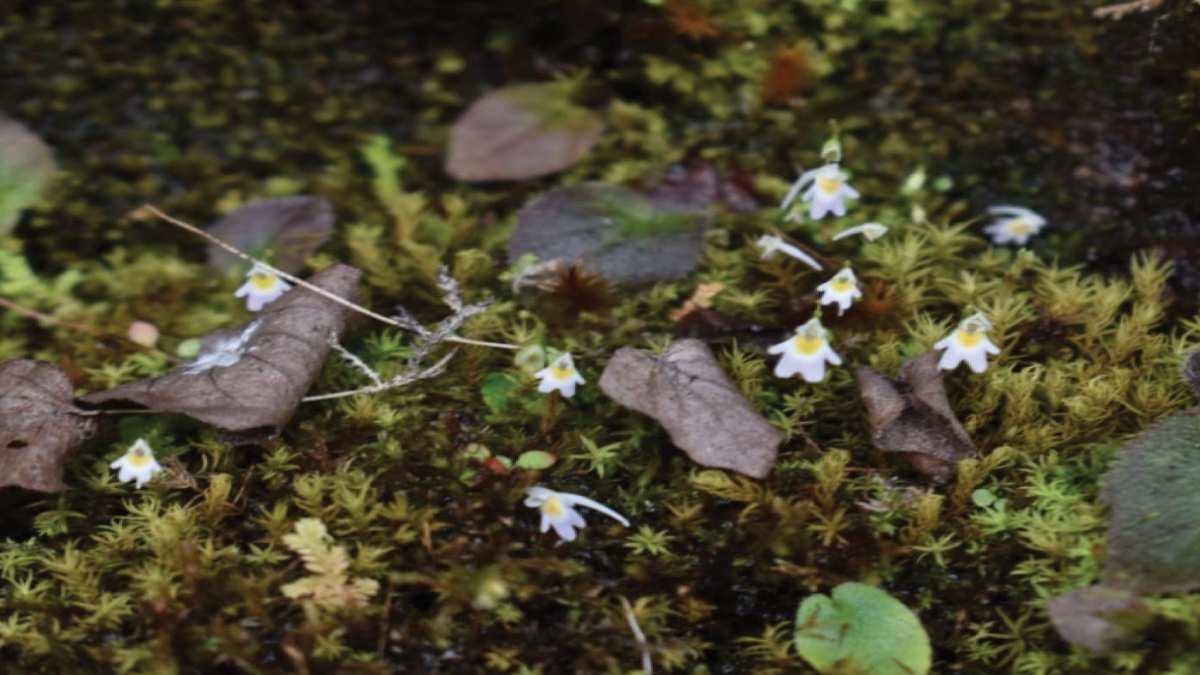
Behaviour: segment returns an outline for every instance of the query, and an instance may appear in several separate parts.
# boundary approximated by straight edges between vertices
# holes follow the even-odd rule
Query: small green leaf
[[[528,451],[521,454],[518,458],[515,464],[517,468],[536,470],[540,470],[545,469],[553,465],[558,459],[552,454],[545,451]]]
[[[176,354],[180,357],[186,359],[195,358],[199,353],[202,346],[201,341],[196,338],[189,338],[180,342],[176,348]]]
[[[817,594],[808,597],[800,604],[797,615],[795,638],[798,653],[819,672],[825,675],[924,675],[930,671],[932,659],[931,641],[919,620],[908,608],[881,589],[859,583],[844,583],[833,589],[831,597]]]
[[[518,381],[508,373],[492,372],[485,376],[483,384],[480,391],[485,404],[492,413],[498,413],[506,407],[509,401],[508,393],[518,385]]]
[[[997,496],[989,490],[981,488],[974,491],[971,496],[973,503],[980,507],[987,507],[993,504],[997,501]]]

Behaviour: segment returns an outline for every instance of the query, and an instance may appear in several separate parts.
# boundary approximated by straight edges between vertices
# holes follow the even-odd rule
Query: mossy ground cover
[[[247,319],[234,279],[213,276],[203,264],[203,243],[137,209],[144,201],[199,223],[260,197],[307,193],[330,198],[340,219],[336,237],[308,262],[314,271],[340,260],[364,269],[364,303],[384,310],[400,303],[431,321],[444,314],[433,279],[448,264],[468,300],[497,299],[463,334],[486,340],[570,350],[588,383],[571,399],[544,396],[508,351],[464,346],[439,377],[371,396],[305,404],[280,438],[238,448],[183,416],[107,419],[65,476],[72,490],[52,497],[7,491],[0,552],[0,656],[8,672],[625,672],[641,667],[620,599],[628,598],[658,668],[683,672],[808,672],[791,643],[797,604],[848,580],[880,585],[916,611],[933,641],[935,672],[1190,673],[1200,669],[1200,597],[1179,592],[1149,598],[1162,619],[1145,645],[1107,658],[1068,648],[1047,623],[1046,598],[1097,581],[1103,564],[1105,515],[1097,484],[1120,439],[1192,401],[1177,366],[1200,332],[1184,309],[1190,251],[1167,246],[1194,224],[1183,153],[1195,148],[1196,68],[1181,52],[1198,10],[1180,1],[1117,22],[1093,20],[1088,3],[804,0],[800,2],[540,2],[514,9],[464,1],[451,21],[434,5],[179,2],[8,2],[0,28],[4,109],[51,143],[63,171],[49,194],[0,245],[0,296],[58,319],[60,324],[0,313],[0,359],[37,358],[59,365],[82,394],[168,371],[178,342]],[[933,346],[971,308],[988,314],[1001,353],[984,374],[948,373],[949,399],[981,454],[936,490],[903,462],[874,450],[856,386],[843,368],[816,385],[772,379],[764,339],[747,333],[713,342],[720,362],[752,404],[788,436],[772,474],[762,482],[694,466],[653,422],[616,405],[593,386],[610,354],[624,345],[660,350],[677,328],[668,316],[702,283],[723,283],[713,308],[755,325],[791,328],[809,317],[821,276],[777,259],[762,261],[751,241],[776,226],[837,262],[852,259],[867,297],[830,326],[843,359],[888,373]],[[616,288],[533,299],[513,294],[503,249],[518,207],[549,187],[586,181],[651,186],[677,162],[709,162],[767,205],[783,195],[798,163],[813,166],[831,118],[840,122],[846,167],[863,196],[847,218],[789,225],[775,209],[716,216],[699,269],[686,278],[633,292]],[[554,178],[513,184],[458,185],[439,168],[450,123],[472,98],[497,85],[587,70],[581,101],[601,110],[609,129],[586,160]],[[534,483],[587,495],[627,515],[630,529],[592,514],[580,540],[559,546],[520,501]],[[993,247],[980,235],[982,206],[1016,202],[1047,214],[1052,224],[1027,252]],[[402,370],[411,337],[363,321],[345,343],[385,377]],[[152,444],[169,473],[140,491],[119,483],[107,466],[139,435]],[[358,387],[361,373],[331,358],[313,393]],[[135,319],[157,325],[163,351],[139,350],[119,338]],[[838,229],[872,219],[890,225],[882,240],[828,242]],[[532,449],[558,458],[550,468],[501,470],[489,457],[515,458]],[[1107,260],[1104,273],[1073,264]]]

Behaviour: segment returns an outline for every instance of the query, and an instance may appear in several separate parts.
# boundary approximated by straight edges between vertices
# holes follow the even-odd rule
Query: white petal
[[[795,357],[789,353],[785,353],[775,367],[773,373],[775,377],[783,379],[789,378],[799,372],[800,368]]]
[[[823,358],[833,365],[842,365],[842,358],[827,344],[825,344],[821,353]]]
[[[600,512],[616,520],[627,528],[630,522],[617,512],[606,506],[589,498],[579,495],[567,493],[559,493],[565,504],[574,505],[585,506]],[[583,518],[580,518],[581,523]]]
[[[799,372],[806,381],[812,383],[817,383],[823,380],[825,375],[825,358],[811,358],[798,362]]]
[[[965,359],[971,370],[977,373],[980,373],[985,371],[987,367],[987,357],[985,352],[981,350],[980,350],[967,354]]]
[[[987,338],[985,337],[983,341],[983,348],[988,354],[996,355],[1000,353],[1000,349]]]
[[[951,346],[944,351],[938,365],[940,370],[953,370],[960,364],[963,358],[960,351]]]
[[[570,542],[576,540],[576,531],[569,522],[563,519],[550,521],[556,533],[562,540]]]
[[[850,198],[856,199],[860,197],[860,193],[849,185],[848,183],[843,183],[841,189],[840,188],[841,195]]]

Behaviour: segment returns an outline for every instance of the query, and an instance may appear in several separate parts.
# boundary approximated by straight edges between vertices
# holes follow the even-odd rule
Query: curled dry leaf
[[[474,101],[453,125],[446,157],[446,171],[455,178],[463,181],[520,180],[542,176],[570,167],[595,146],[604,128],[603,121],[592,111],[574,104],[570,98],[578,83],[571,81],[559,82],[513,85],[493,91]]]
[[[1111,513],[1107,539],[1104,579],[1106,585],[1143,593],[1185,591],[1200,588],[1200,454],[1200,411],[1192,409],[1174,414],[1155,423],[1124,445],[1102,480],[1101,498],[1109,505]]]
[[[73,402],[73,389],[66,375],[50,364],[28,360],[16,360],[0,364],[0,487],[13,486],[44,492],[60,492],[68,488],[62,480],[65,464],[94,430],[92,418],[80,416]]]
[[[629,347],[618,350],[610,360],[598,382],[602,391],[622,405],[652,417],[666,428],[674,444],[701,466],[733,470],[755,478],[764,478],[773,466],[783,435],[756,411],[721,368],[710,349],[700,340],[688,339],[674,342],[660,355],[654,356]]]
[[[332,204],[321,196],[292,196],[260,200],[246,205],[227,215],[208,227],[206,231],[239,249],[260,257],[271,250],[274,266],[287,272],[294,273],[300,270],[309,256],[329,239],[334,230],[335,218]],[[223,271],[242,264],[242,260],[212,243],[208,250],[209,265]]]
[[[598,184],[579,184],[553,190],[522,208],[507,247],[509,260],[517,260],[526,254],[534,254],[542,264],[557,260],[566,267],[580,261],[585,268],[613,282],[641,284],[674,279],[687,275],[699,262],[708,221],[704,215],[684,210],[664,210],[654,205],[647,197],[628,189]]]
[[[936,352],[930,352],[904,363],[896,380],[867,367],[852,368],[851,373],[860,389],[860,395],[867,408],[875,446],[883,451],[905,453],[910,462],[924,475],[939,483],[952,479],[961,460],[977,457],[978,451],[955,416],[946,396],[942,375],[937,365],[940,355]]]
[[[14,227],[22,210],[38,199],[55,172],[55,164],[52,151],[41,139],[20,123],[0,115],[0,235],[5,235]]]
[[[334,341],[342,334],[350,310],[302,287],[296,287],[262,311],[255,320],[240,327],[221,331],[207,340],[199,357],[160,377],[129,383],[108,391],[85,396],[85,403],[102,408],[142,407],[148,410],[183,413],[224,429],[230,442],[248,442],[276,434],[289,420],[319,372]],[[335,265],[309,278],[309,282],[347,300],[355,300],[360,270],[346,265]]]
[[[1129,591],[1101,586],[1091,586],[1053,597],[1047,603],[1049,617],[1056,630],[1063,639],[1072,644],[1083,647],[1099,654],[1106,654],[1136,645],[1154,621],[1154,612],[1142,598]]]

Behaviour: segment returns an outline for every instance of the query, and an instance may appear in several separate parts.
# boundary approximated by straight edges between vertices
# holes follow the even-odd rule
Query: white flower
[[[862,234],[868,242],[873,241],[883,236],[888,231],[888,227],[880,223],[874,222],[870,222],[849,228],[832,237],[832,240],[836,241],[840,239],[858,234]]]
[[[154,474],[164,470],[155,459],[151,447],[140,437],[127,451],[124,455],[110,464],[110,468],[119,469],[118,480],[123,483],[136,479],[136,487],[140,489],[146,482],[150,481]]]
[[[802,262],[819,271],[822,267],[819,262],[797,247],[784,241],[780,235],[762,235],[756,242],[757,246],[762,249],[761,259],[768,259],[776,252],[781,252]]]
[[[840,317],[851,305],[856,298],[862,298],[862,293],[858,286],[857,279],[852,269],[847,266],[827,281],[817,287],[817,290],[823,292],[819,303],[823,305],[836,303],[839,307],[838,313]]]
[[[985,227],[984,232],[989,235],[995,245],[1002,245],[1012,243],[1022,246],[1026,244],[1029,238],[1039,233],[1042,228],[1048,223],[1045,218],[1033,211],[1022,207],[1012,206],[996,206],[988,208],[988,213],[997,217],[997,221]]]
[[[577,371],[570,353],[565,353],[557,358],[551,365],[534,373],[534,377],[540,380],[538,390],[543,393],[549,393],[557,389],[564,397],[572,397],[575,392],[576,384],[585,384],[585,380]]]
[[[266,304],[274,301],[290,289],[291,285],[280,278],[272,271],[260,264],[256,264],[247,274],[248,280],[234,292],[237,298],[246,297],[247,309],[254,312],[260,311]]]
[[[986,331],[992,328],[990,321],[979,312],[962,321],[952,334],[935,344],[934,348],[945,350],[938,364],[940,369],[952,370],[965,361],[973,372],[980,373],[987,369],[987,354],[997,355],[1001,351],[986,337]]]
[[[795,335],[784,341],[768,348],[768,354],[783,354],[774,371],[775,377],[788,378],[799,372],[807,382],[814,383],[824,379],[826,362],[839,366],[843,362],[838,354],[832,350],[828,343],[825,329],[818,318],[814,318],[795,329]]]
[[[561,539],[572,542],[576,537],[575,529],[585,527],[586,523],[582,517],[573,507],[584,506],[598,511],[616,520],[626,527],[630,525],[629,521],[613,510],[593,500],[579,495],[559,492],[547,488],[534,486],[528,489],[524,505],[540,509],[541,515],[540,531],[544,533],[552,527]]]
[[[845,216],[846,208],[843,200],[847,198],[858,199],[859,193],[846,182],[848,175],[841,171],[837,163],[829,163],[819,168],[804,172],[791,188],[781,204],[781,209],[787,210],[790,205],[807,185],[808,189],[802,193],[801,199],[806,202],[810,202],[809,217],[815,220],[822,218],[831,212],[838,216]]]

